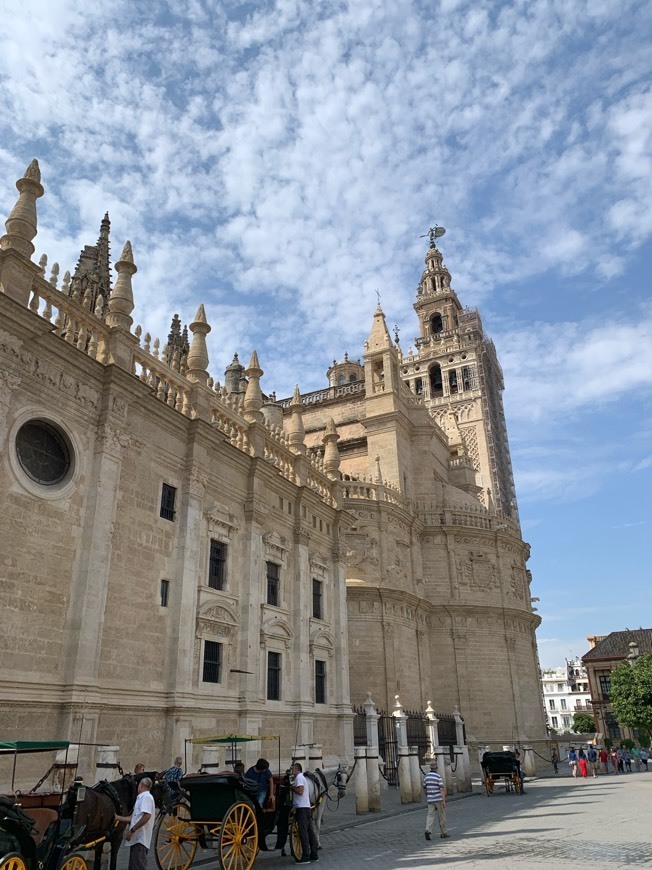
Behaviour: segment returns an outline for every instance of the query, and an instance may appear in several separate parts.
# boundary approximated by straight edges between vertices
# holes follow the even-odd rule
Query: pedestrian
[[[250,767],[245,774],[245,778],[254,780],[259,784],[258,796],[258,802],[261,808],[264,808],[266,801],[271,794],[272,774],[269,763],[265,758],[259,758],[254,766]]]
[[[618,768],[619,773],[624,773],[624,753],[622,747],[618,747],[616,751],[617,760]]]
[[[610,750],[610,758],[613,769],[615,774],[619,774],[619,763],[617,751],[615,747]]]
[[[245,764],[239,760],[234,762],[233,767],[233,774],[241,778],[245,777]]]
[[[559,773],[558,768],[559,757],[556,748],[552,748],[551,759],[553,766],[555,775]]]
[[[281,850],[281,856],[286,856],[286,850],[285,848],[289,831],[289,815],[293,802],[293,795],[290,786],[290,777],[292,773],[291,768],[286,771],[284,778],[279,785],[277,797],[278,797],[277,803],[278,811],[276,826],[276,843],[274,847],[275,850]]]
[[[520,751],[517,749],[514,750],[516,772],[519,780],[520,785],[519,792],[521,795],[525,794],[524,789],[524,773],[521,766],[521,760]]]
[[[609,757],[608,753],[604,747],[602,747],[599,752],[599,759],[602,766],[603,771],[605,775],[608,774],[608,765]]]
[[[591,770],[593,778],[597,778],[599,769],[598,753],[593,745],[590,745],[587,752],[587,757]]]
[[[623,762],[627,773],[632,773],[632,756],[631,752],[627,747],[623,751]]]
[[[130,850],[129,857],[128,870],[146,870],[148,853],[154,826],[155,810],[155,802],[151,794],[152,780],[148,777],[144,777],[139,783],[137,796],[133,811],[131,816],[116,816],[116,821],[129,824],[124,837]]]
[[[180,789],[179,782],[184,775],[183,764],[183,758],[177,755],[172,766],[163,773],[163,779],[169,786],[172,798],[175,799],[180,796]]]
[[[634,746],[631,751],[631,755],[634,762],[635,769],[637,773],[641,771],[641,763],[640,750],[638,747]]]
[[[449,837],[446,827],[446,789],[442,778],[437,771],[437,761],[430,761],[430,769],[423,779],[422,786],[426,794],[426,799],[428,807],[425,832],[425,839],[430,841],[436,814],[438,818],[441,839]]]
[[[577,777],[577,755],[574,749],[574,747],[570,747],[568,754],[568,762],[570,766],[573,778]]]
[[[318,843],[312,819],[308,784],[303,773],[301,763],[295,762],[292,767],[292,775],[290,779],[290,788],[292,792],[295,815],[302,846],[302,855],[300,859],[295,859],[295,863],[309,863],[318,861]]]
[[[646,773],[648,770],[648,753],[645,748],[641,748],[640,753],[640,757],[642,766]]]
[[[587,778],[588,774],[588,770],[587,759],[585,754],[583,748],[579,748],[578,763],[581,775],[583,778]]]
[[[141,774],[145,772],[145,767],[143,763],[137,763],[134,768],[134,774],[137,775]]]

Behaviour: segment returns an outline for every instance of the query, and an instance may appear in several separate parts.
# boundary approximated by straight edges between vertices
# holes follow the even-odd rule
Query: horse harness
[[[106,780],[102,780],[93,787],[93,790],[101,794],[104,793],[109,797],[114,805],[116,815],[128,815],[128,807],[123,807],[122,801],[118,792],[112,784]]]

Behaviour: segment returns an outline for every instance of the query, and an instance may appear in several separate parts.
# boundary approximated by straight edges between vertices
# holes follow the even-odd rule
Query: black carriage
[[[487,796],[491,796],[494,792],[496,784],[502,782],[505,786],[505,791],[523,794],[520,766],[519,762],[514,752],[510,751],[502,751],[500,752],[484,752],[481,763],[485,787]]]
[[[227,870],[247,870],[252,866],[258,852],[264,845],[265,834],[271,832],[276,820],[276,810],[264,810],[258,803],[258,783],[242,778],[227,769],[213,773],[202,772],[196,775],[184,777],[179,783],[180,791],[177,801],[157,818],[154,836],[156,861],[160,870],[187,870],[194,859],[197,847],[217,849],[219,865]],[[229,746],[233,762],[238,744],[265,741],[276,741],[280,764],[280,739],[278,735],[254,735],[229,734],[211,737],[186,739],[186,745]]]
[[[46,778],[45,776],[30,793],[24,794],[15,789],[16,764],[19,756],[28,753],[45,753],[62,750],[68,751],[69,745],[67,741],[36,742],[32,741],[0,742],[0,754],[13,756],[12,787],[10,794],[0,796],[0,870],[88,870],[84,855],[77,850],[94,846],[98,842],[84,843],[84,830],[73,825],[72,817],[65,818],[60,806],[64,792],[41,793],[36,790]],[[84,800],[83,785],[73,789],[73,800]],[[64,772],[69,765],[63,763]]]

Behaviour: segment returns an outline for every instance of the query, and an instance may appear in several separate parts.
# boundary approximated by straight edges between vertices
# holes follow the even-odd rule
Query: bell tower
[[[420,335],[415,339],[416,351],[411,349],[402,359],[401,375],[413,393],[422,397],[431,414],[444,431],[455,429],[461,442],[459,447],[475,468],[478,498],[487,508],[494,509],[498,514],[518,521],[514,484],[502,398],[504,386],[503,376],[493,342],[485,336],[478,310],[463,308],[451,284],[451,277],[436,242],[445,232],[441,226],[429,230],[430,241],[414,307],[419,320]]]

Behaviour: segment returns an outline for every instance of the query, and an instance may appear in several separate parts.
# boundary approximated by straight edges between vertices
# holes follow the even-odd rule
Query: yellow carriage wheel
[[[25,861],[19,853],[8,853],[0,859],[0,870],[27,870]]]
[[[258,844],[259,840],[256,816],[253,806],[242,801],[234,803],[230,806],[223,818],[218,841],[218,851],[220,866],[225,870],[250,870],[258,852]]]
[[[60,866],[60,870],[88,870],[88,865],[84,856],[79,853],[73,853],[66,858],[64,862]]]
[[[290,846],[290,850],[293,858],[298,861],[302,858],[303,850],[298,823],[294,814],[291,823],[289,832]]]
[[[156,826],[155,833],[155,858],[159,870],[187,870],[194,858],[197,847],[197,829],[191,821],[190,809],[186,803],[175,804],[170,812],[162,815]]]

